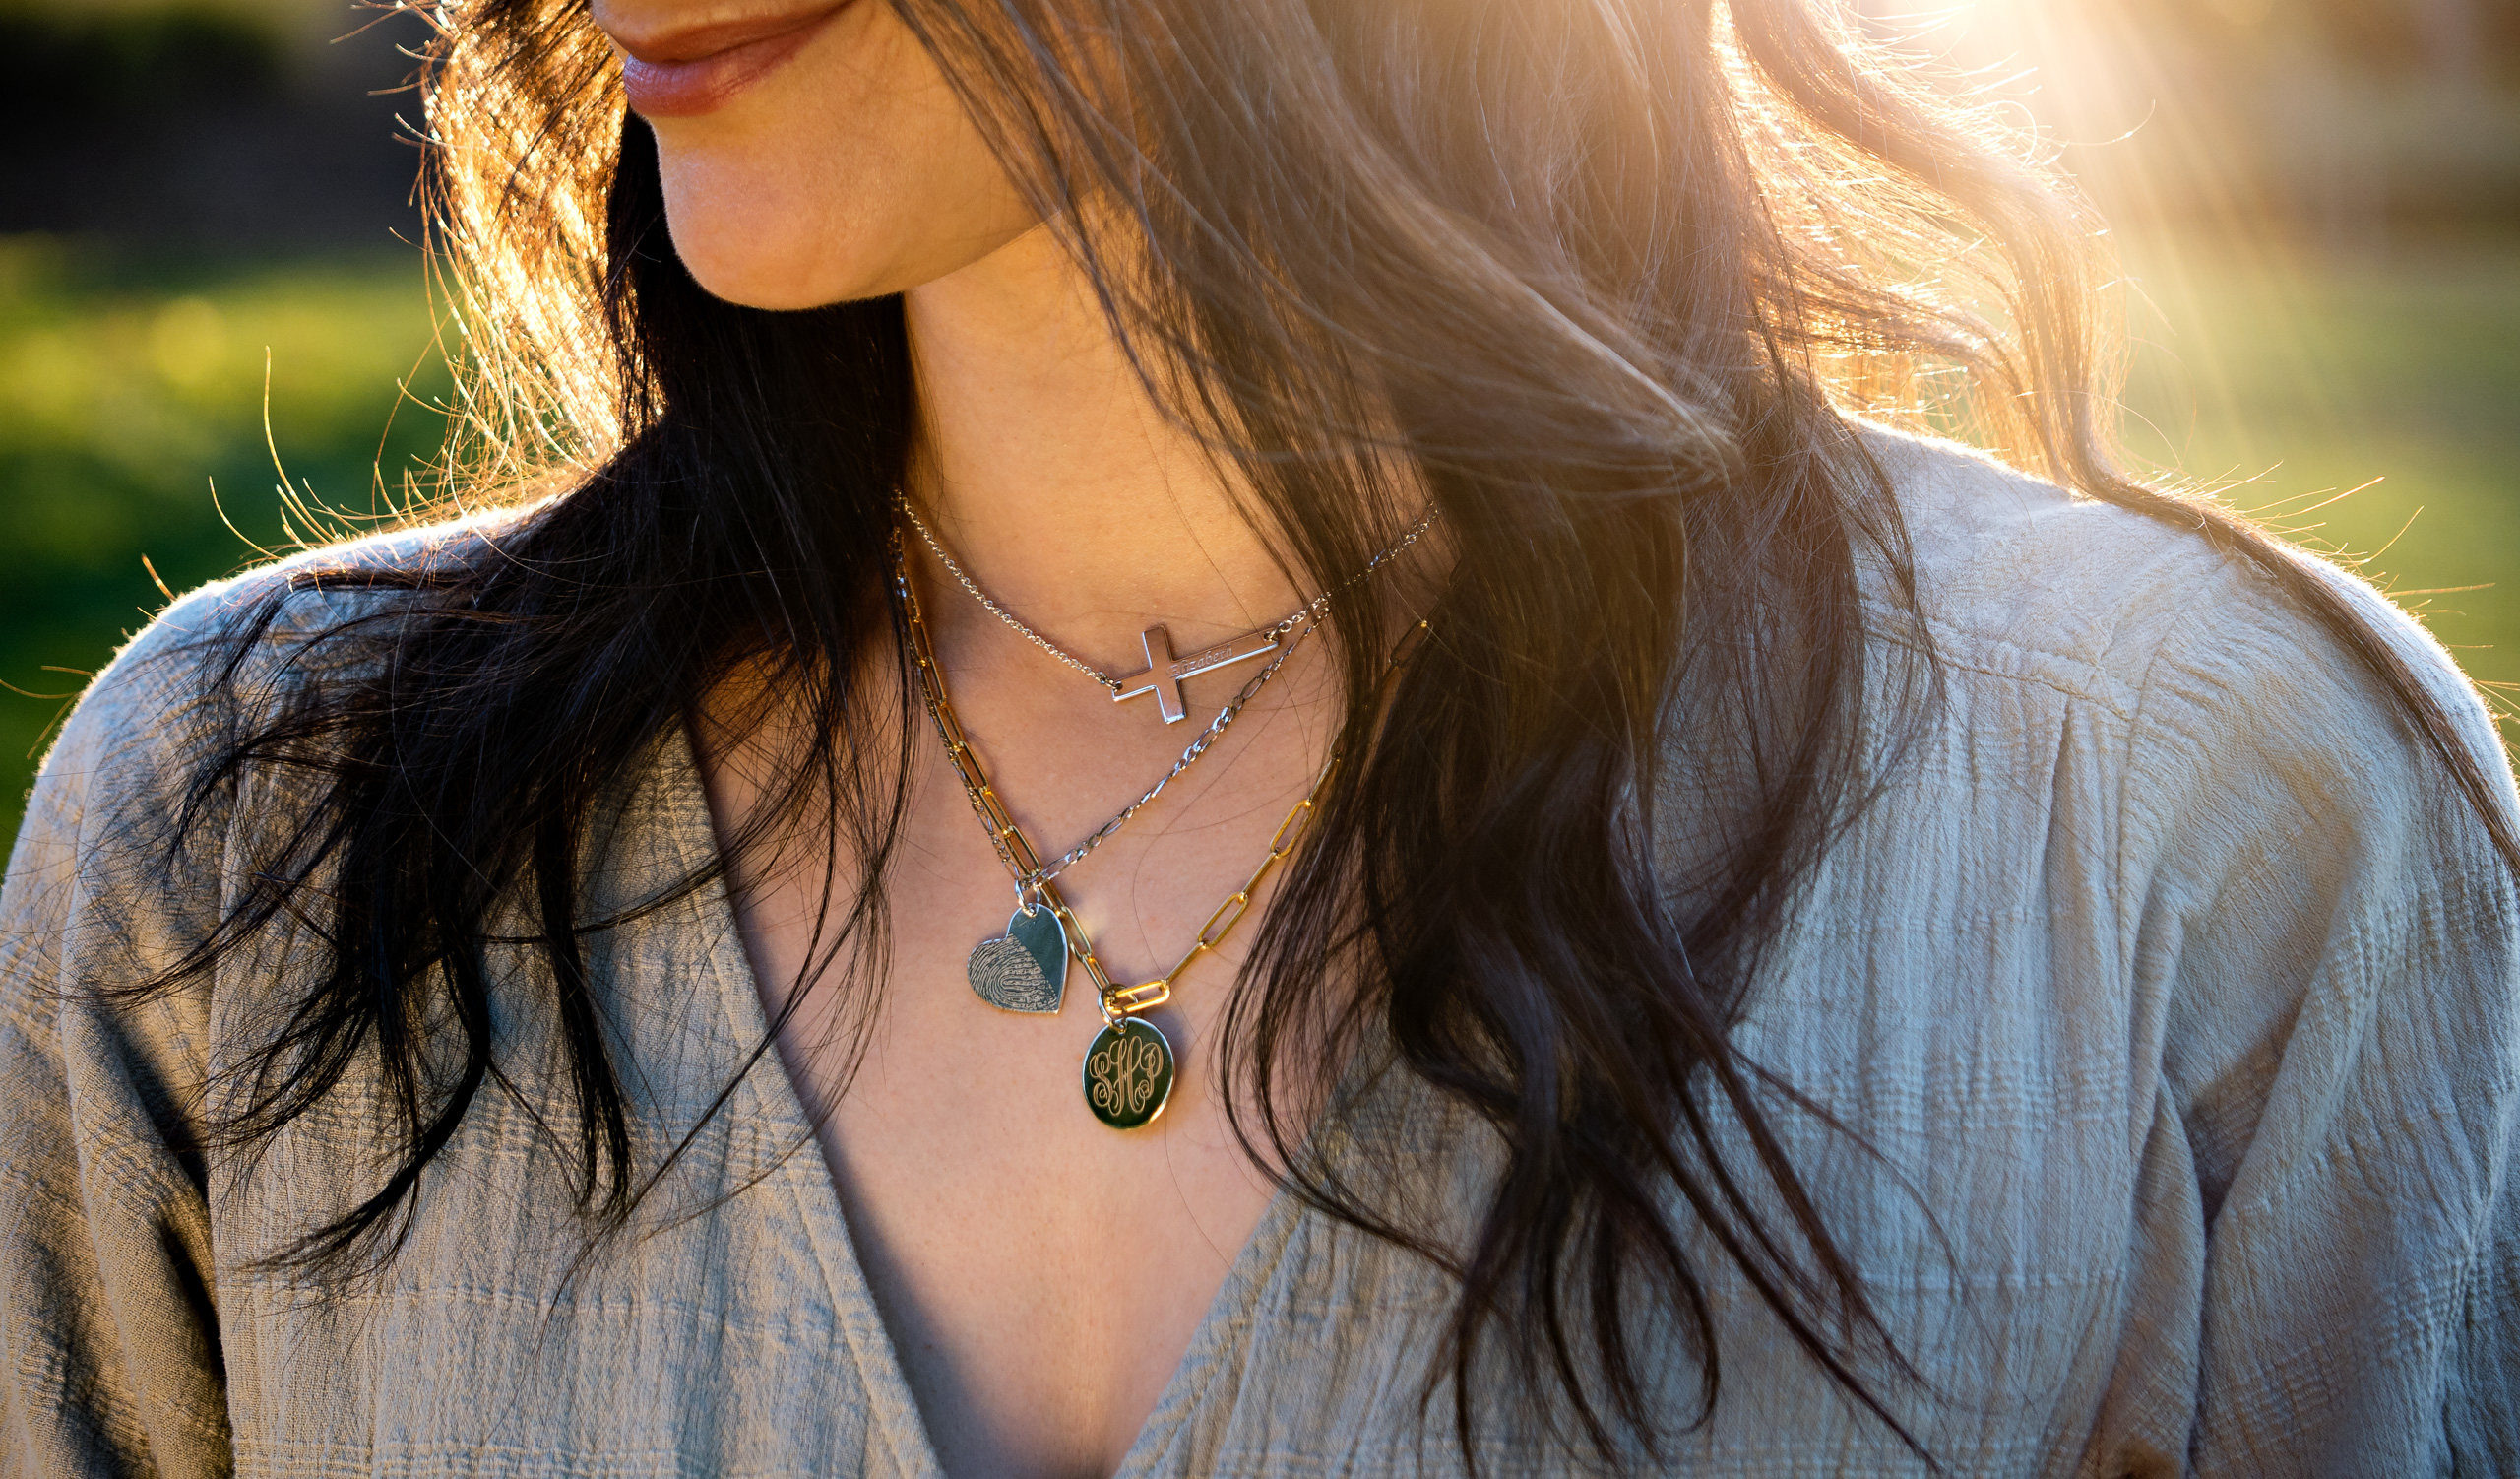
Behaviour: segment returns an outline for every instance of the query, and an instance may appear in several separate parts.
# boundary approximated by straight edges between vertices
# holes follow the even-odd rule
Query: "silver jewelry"
[[[1167,626],[1160,623],[1143,629],[1140,635],[1145,668],[1118,677],[1111,676],[1061,648],[991,598],[957,562],[912,507],[906,495],[896,495],[903,514],[945,568],[972,597],[1000,621],[1061,663],[1107,688],[1116,702],[1154,693],[1161,718],[1167,724],[1180,722],[1188,715],[1179,684],[1187,678],[1277,651],[1287,634],[1307,620],[1317,625],[1333,595],[1371,576],[1381,565],[1410,548],[1429,529],[1439,510],[1430,503],[1422,516],[1399,541],[1370,558],[1363,569],[1274,623],[1182,655],[1173,652]]]
[[[1120,829],[1140,809],[1153,802],[1166,786],[1198,759],[1288,660],[1298,645],[1317,628],[1318,622],[1301,630],[1280,648],[1277,655],[1250,679],[1190,743],[1170,769],[1134,802],[1127,805],[1090,836],[1049,864],[1023,873],[1018,880],[1019,898],[1039,898],[1040,886],[1084,858]]]

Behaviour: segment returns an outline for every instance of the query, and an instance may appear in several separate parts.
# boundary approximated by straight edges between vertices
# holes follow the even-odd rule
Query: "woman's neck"
[[[911,490],[940,537],[990,594],[1092,663],[1127,667],[1141,627],[1168,621],[1180,642],[1199,641],[1276,620],[1307,598],[1288,581],[1193,435],[1166,417],[1144,388],[1081,275],[1045,228],[1037,228],[970,266],[910,291],[905,300],[922,420]],[[965,602],[938,603],[949,620],[983,614]]]

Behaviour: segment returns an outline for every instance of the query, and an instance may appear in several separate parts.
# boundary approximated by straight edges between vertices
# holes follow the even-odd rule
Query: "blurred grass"
[[[286,540],[263,411],[269,362],[269,433],[292,479],[335,507],[367,511],[378,472],[394,483],[437,448],[444,418],[400,398],[398,380],[428,401],[445,395],[445,367],[428,354],[432,333],[418,255],[409,250],[251,264],[163,259],[79,240],[0,237],[0,525],[9,558],[0,585],[0,680],[23,692],[0,691],[0,835],[14,836],[25,793],[62,699],[24,696],[73,693],[163,601],[142,556],[179,593],[255,559],[247,539],[276,549]]]
[[[2423,617],[2473,677],[2484,683],[2520,683],[2520,241],[2505,237],[2401,241],[2385,255],[2331,262],[2282,251],[2155,243],[2130,250],[2135,279],[2152,303],[2133,325],[2140,348],[2127,392],[2129,447],[2138,457],[2199,479],[2249,479],[2222,496],[2326,552],[2368,559],[2362,569]]]
[[[376,477],[390,483],[434,452],[444,421],[397,392],[403,380],[425,402],[444,394],[418,261],[412,252],[226,264],[165,261],[60,240],[0,240],[0,519],[11,558],[0,586],[0,680],[36,694],[73,692],[162,601],[141,561],[143,553],[178,592],[230,571],[254,557],[211,501],[211,483],[244,535],[275,548],[284,540],[264,425],[265,354],[270,355],[270,433],[290,474],[332,506],[367,510]],[[2253,479],[2227,495],[2348,553],[2387,549],[2367,570],[2403,594],[2479,679],[2520,683],[2520,585],[2426,597],[2412,593],[2507,580],[2520,543],[2520,240],[2399,244],[2385,260],[2337,264],[2268,252],[2163,242],[2133,254],[2150,307],[2134,325],[2142,347],[2128,394],[2130,440],[2138,456],[2195,477]],[[39,743],[64,702],[0,692],[0,829],[12,837]],[[2280,516],[2375,479],[2384,480],[2312,513]]]

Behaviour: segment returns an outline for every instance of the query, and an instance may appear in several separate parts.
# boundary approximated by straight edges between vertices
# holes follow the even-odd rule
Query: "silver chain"
[[[1060,662],[1092,678],[1116,694],[1122,689],[1119,682],[1066,652],[1021,620],[986,594],[947,551],[912,507],[905,496],[899,499],[901,510],[929,548],[966,591],[996,618]]]
[[[1152,803],[1170,781],[1195,762],[1274,675],[1298,646],[1318,627],[1317,621],[1293,637],[1240,689],[1201,734],[1193,740],[1170,769],[1136,800],[1065,854],[1028,874],[1019,872],[1018,890],[1028,898],[1037,894],[1040,884],[1056,877],[1069,867],[1083,859],[1123,827],[1141,808]]]
[[[1061,663],[1100,683],[1116,696],[1122,691],[1122,683],[1059,647],[995,601],[957,562],[913,508],[906,495],[896,495],[901,511],[943,566],[976,601],[1000,621]],[[1371,557],[1361,570],[1278,621],[1253,633],[1275,640],[1307,620],[1317,623],[1334,595],[1370,577],[1381,565],[1409,549],[1426,532],[1437,515],[1438,508],[1430,503],[1422,516],[1398,542]]]

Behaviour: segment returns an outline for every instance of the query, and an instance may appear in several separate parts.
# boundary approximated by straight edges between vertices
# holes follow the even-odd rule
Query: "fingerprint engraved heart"
[[[1051,1015],[1060,1009],[1070,953],[1065,931],[1051,907],[1019,908],[1011,917],[1005,934],[984,940],[970,953],[966,974],[976,995],[1003,1010]]]

